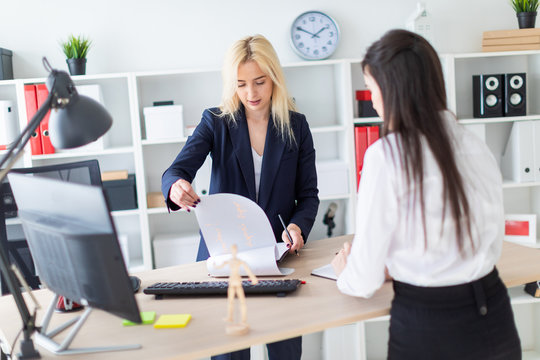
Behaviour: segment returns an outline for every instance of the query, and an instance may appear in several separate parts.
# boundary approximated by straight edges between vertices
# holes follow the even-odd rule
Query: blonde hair
[[[254,35],[245,37],[235,42],[230,48],[226,54],[222,71],[223,88],[221,105],[219,107],[221,111],[220,116],[236,123],[235,113],[240,109],[241,103],[237,94],[238,70],[239,66],[249,61],[255,61],[263,72],[273,81],[273,88],[271,102],[271,114],[274,125],[281,136],[283,140],[289,140],[291,144],[295,142],[294,135],[291,129],[289,111],[295,111],[296,108],[292,100],[289,96],[286,86],[285,79],[278,57],[271,43],[263,35]]]

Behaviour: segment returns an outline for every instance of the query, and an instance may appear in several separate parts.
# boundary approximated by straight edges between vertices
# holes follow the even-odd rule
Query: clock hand
[[[317,32],[314,34],[312,34],[312,38],[315,37],[320,37],[317,35],[327,28],[328,27],[324,27],[322,28]]]
[[[313,36],[311,37],[320,37],[316,34],[314,34],[306,30],[299,26],[296,29],[296,30],[305,32],[311,35]]]

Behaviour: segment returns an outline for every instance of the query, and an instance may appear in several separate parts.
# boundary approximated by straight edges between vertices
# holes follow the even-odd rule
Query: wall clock
[[[296,53],[303,58],[309,60],[318,60],[327,58],[333,54],[338,46],[340,34],[339,33],[339,27],[332,17],[320,11],[308,11],[299,15],[293,22],[291,28],[291,44]]]

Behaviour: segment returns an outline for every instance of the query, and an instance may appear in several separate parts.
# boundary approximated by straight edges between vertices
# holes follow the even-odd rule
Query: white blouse
[[[338,278],[337,285],[342,292],[354,296],[369,297],[384,283],[384,267],[388,268],[389,274],[396,280],[418,286],[444,286],[460,284],[481,278],[492,270],[500,255],[504,231],[504,218],[501,174],[494,158],[487,146],[478,138],[458,124],[453,116],[447,115],[446,124],[453,139],[457,165],[463,178],[470,209],[472,235],[476,252],[472,251],[469,238],[465,238],[463,256],[459,250],[455,236],[455,226],[448,207],[442,222],[442,180],[440,170],[428,146],[424,142],[424,182],[425,216],[427,236],[427,250],[425,246],[420,203],[414,199],[414,189],[407,189],[402,167],[394,162],[391,151],[397,156],[396,135],[389,135],[387,144],[382,138],[368,148],[365,155],[361,181],[359,185],[356,220],[356,232],[346,267]]]
[[[252,147],[252,152],[254,167],[255,180],[256,192],[256,198],[258,202],[259,189],[260,185],[261,171],[262,165],[263,155],[259,155]]]

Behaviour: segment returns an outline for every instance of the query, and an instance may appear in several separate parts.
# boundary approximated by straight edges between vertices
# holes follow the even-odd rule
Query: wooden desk
[[[341,294],[333,281],[309,275],[311,270],[328,263],[344,241],[350,240],[352,236],[343,236],[325,240],[309,242],[300,257],[289,256],[284,265],[297,269],[290,277],[305,280],[306,284],[294,293],[282,298],[271,296],[247,297],[248,321],[251,328],[250,334],[243,336],[225,336],[225,324],[222,319],[226,314],[227,301],[225,297],[209,298],[168,298],[156,301],[153,296],[137,293],[137,300],[141,311],[156,311],[157,315],[171,313],[192,313],[192,320],[185,329],[155,329],[150,325],[123,327],[120,319],[96,309],[81,329],[70,347],[115,345],[137,343],[143,345],[141,350],[88,354],[77,357],[87,359],[157,359],[194,359],[244,348],[257,344],[267,343],[343,325],[388,314],[393,294],[390,282],[386,284],[369,299],[356,298]],[[498,264],[500,275],[508,287],[540,279],[540,251],[505,242],[502,256]],[[142,288],[158,281],[176,281],[207,280],[205,262],[150,271],[138,274],[142,278]],[[20,327],[21,321],[11,296],[0,297],[0,327],[6,340],[11,344]],[[34,291],[43,307],[47,306],[53,294],[46,290]],[[65,321],[71,314],[54,314],[51,326]],[[37,347],[44,359],[57,358],[43,348]]]

